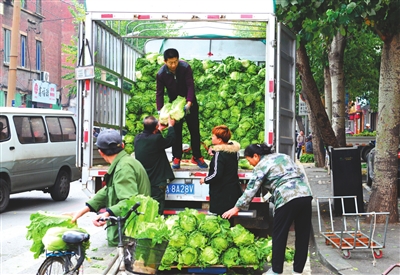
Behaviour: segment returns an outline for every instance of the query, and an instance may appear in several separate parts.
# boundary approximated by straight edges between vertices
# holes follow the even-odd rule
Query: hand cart
[[[383,254],[381,249],[385,247],[386,235],[389,217],[389,212],[380,212],[358,213],[357,200],[357,196],[334,196],[330,197],[317,197],[316,199],[318,216],[319,228],[320,233],[324,236],[326,245],[331,245],[341,250],[343,258],[348,259],[351,257],[350,250],[357,249],[372,249],[374,258],[382,258]],[[382,244],[376,241],[375,237],[376,221],[376,215],[386,215],[386,221],[384,227],[384,232]],[[339,199],[342,207],[343,213],[341,218],[343,223],[339,230],[335,226],[334,224],[338,219],[334,220],[332,211],[334,199]],[[330,230],[324,226],[322,230],[323,221],[321,217],[321,201],[326,203],[326,199],[328,202],[330,221]],[[371,216],[370,223],[369,234],[361,233],[360,220],[364,218]],[[345,213],[345,200],[349,201],[354,200],[355,209],[355,213]],[[348,230],[349,227],[355,230]],[[341,224],[337,223],[337,227]]]

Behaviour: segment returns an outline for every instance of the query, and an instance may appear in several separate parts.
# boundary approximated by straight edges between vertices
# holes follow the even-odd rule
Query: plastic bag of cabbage
[[[255,269],[262,269],[264,264],[272,259],[272,242],[271,238],[257,238],[249,231],[239,224],[231,228],[227,220],[217,216],[200,213],[196,210],[188,208],[176,215],[170,216],[166,219],[166,223],[170,230],[170,238],[169,243],[161,262],[159,270],[170,270],[173,265],[180,269],[186,266],[193,266],[206,267],[214,265],[223,265],[229,268],[237,266],[251,267]],[[288,248],[287,260],[291,262],[294,251]]]
[[[186,61],[192,66],[196,96],[199,106],[200,135],[202,140],[207,146],[211,145],[210,134],[214,126],[223,124],[228,126],[233,134],[232,139],[238,141],[243,149],[252,143],[264,143],[265,93],[265,69],[263,64],[260,65],[248,60],[241,60],[230,55],[221,62],[194,59]],[[162,58],[160,54],[149,53],[144,57],[136,60],[136,80],[131,91],[131,98],[127,105],[126,125],[128,133],[125,137],[126,150],[130,153],[134,150],[133,145],[133,137],[143,131],[142,119],[149,115],[157,116],[156,103],[156,75],[163,63],[159,62]],[[183,143],[190,144],[190,135],[185,123],[183,129]],[[201,148],[203,157],[208,155],[205,149]],[[170,102],[166,94],[163,102]]]

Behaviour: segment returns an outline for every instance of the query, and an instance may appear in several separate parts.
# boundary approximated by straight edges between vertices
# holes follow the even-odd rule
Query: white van
[[[56,201],[63,201],[69,196],[70,182],[80,178],[80,172],[76,165],[76,126],[73,113],[59,110],[24,108],[0,107],[0,164],[0,213],[5,210],[9,202],[10,194],[36,190],[40,190],[51,195],[52,199]]]

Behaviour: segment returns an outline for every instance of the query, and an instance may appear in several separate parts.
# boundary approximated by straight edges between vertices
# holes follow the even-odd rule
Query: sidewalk
[[[373,239],[382,245],[385,241],[385,247],[381,250],[383,257],[375,260],[371,249],[367,248],[358,248],[350,250],[350,258],[344,259],[342,251],[331,244],[326,244],[326,235],[331,229],[329,213],[329,208],[325,212],[320,210],[321,222],[319,222],[318,217],[316,197],[328,197],[333,196],[332,188],[331,177],[324,168],[317,168],[312,164],[302,164],[312,190],[314,199],[313,202],[313,216],[312,220],[313,236],[320,261],[330,269],[338,274],[350,275],[361,274],[381,274],[393,264],[400,263],[400,223],[389,224],[385,235],[384,224],[377,224],[372,229],[375,233]],[[343,223],[343,216],[335,217],[333,212],[333,222],[335,232],[340,231],[340,228]],[[361,232],[370,237],[370,222],[361,221]],[[368,187],[363,184],[363,195],[364,204],[367,205],[371,193]],[[390,274],[400,274],[400,268],[394,268]],[[346,224],[350,224],[354,219],[348,218]],[[347,230],[355,230],[352,224]],[[325,235],[321,234],[319,227],[321,223],[321,232],[325,232]],[[367,206],[365,206],[365,212],[367,212]],[[320,206],[323,200],[321,198]],[[386,235],[386,243],[384,238]]]

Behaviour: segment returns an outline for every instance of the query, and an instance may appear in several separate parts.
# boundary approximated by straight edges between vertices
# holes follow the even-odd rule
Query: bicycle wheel
[[[50,274],[54,275],[59,274],[61,275],[65,273],[65,265],[66,261],[64,257],[47,257],[40,267],[38,272],[37,275],[50,275]]]
[[[72,260],[73,262],[75,257],[64,256],[60,257],[54,256],[53,257],[49,257],[45,259],[38,271],[37,275],[53,275],[74,274],[79,274],[79,270],[73,273],[70,273],[74,265],[71,261]]]

